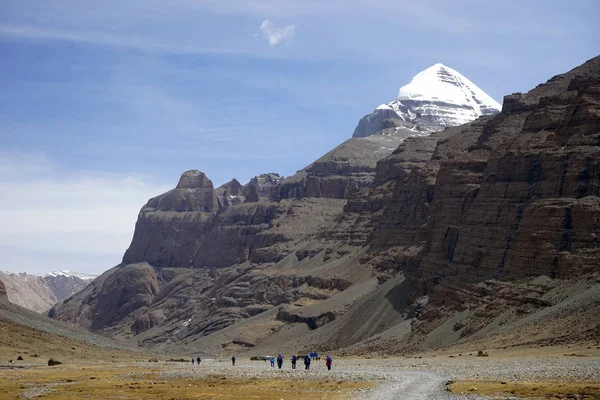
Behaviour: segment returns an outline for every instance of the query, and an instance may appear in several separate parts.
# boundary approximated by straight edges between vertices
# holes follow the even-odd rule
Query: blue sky
[[[53,1],[3,0],[0,6],[0,249],[4,255],[0,270],[40,272],[66,268],[98,273],[117,264],[129,243],[138,210],[148,198],[174,186],[182,171],[193,168],[205,171],[217,186],[234,177],[243,182],[264,171],[290,175],[351,136],[358,119],[381,103],[394,99],[397,89],[418,72],[439,61],[456,69],[501,103],[503,94],[525,91],[559,73],[565,72],[598,54],[600,7],[598,1],[465,1],[256,0],[244,2],[228,0],[187,0],[167,2],[156,0]]]

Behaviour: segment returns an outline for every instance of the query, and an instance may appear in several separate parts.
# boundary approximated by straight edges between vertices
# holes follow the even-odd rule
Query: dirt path
[[[474,399],[477,397],[457,396],[445,391],[445,384],[448,380],[448,378],[438,373],[422,371],[399,371],[397,372],[385,372],[385,379],[382,383],[372,390],[362,393],[357,396],[358,400],[370,399],[393,400],[391,399],[416,400],[443,400]]]

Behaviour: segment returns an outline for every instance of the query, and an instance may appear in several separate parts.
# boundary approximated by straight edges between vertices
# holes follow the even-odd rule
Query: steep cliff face
[[[522,286],[518,283],[543,275],[560,280],[583,279],[597,273],[600,251],[596,238],[600,231],[597,219],[599,190],[598,161],[600,154],[600,58],[595,58],[570,72],[556,77],[526,94],[515,94],[506,97],[504,110],[500,115],[481,118],[470,124],[436,133],[427,138],[416,138],[405,141],[393,154],[378,163],[375,187],[349,200],[345,212],[370,215],[366,229],[371,229],[369,258],[387,277],[401,270],[415,287],[413,300],[423,295],[427,302],[422,306],[412,332],[399,341],[396,348],[416,348],[433,345],[425,340],[432,332],[445,329],[444,322],[463,315],[453,340],[463,339],[483,328],[507,309],[514,307],[521,313],[533,303],[549,306],[557,302],[550,294],[552,285],[536,290],[536,284]],[[494,287],[494,280],[508,282]]]
[[[431,226],[431,250],[420,269],[425,280],[443,278],[453,285],[490,279],[519,279],[543,274],[553,277],[571,277],[595,271],[600,253],[596,239],[600,228],[596,216],[598,212],[598,161],[600,154],[600,61],[595,59],[568,73],[554,79],[524,96],[514,96],[509,109],[492,121],[465,149],[461,159],[443,163],[437,176]]]
[[[145,261],[155,266],[172,265],[186,266],[192,264],[200,248],[202,242],[209,231],[217,212],[223,207],[211,182],[202,172],[195,170],[185,172],[181,177],[175,189],[149,200],[139,213],[133,240],[122,261],[125,265]]]

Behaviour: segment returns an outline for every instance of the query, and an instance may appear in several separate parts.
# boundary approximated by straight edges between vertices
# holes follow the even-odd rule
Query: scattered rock
[[[48,366],[53,366],[63,364],[63,363],[59,361],[52,358],[51,357],[48,361]]]
[[[20,354],[17,359],[19,361],[23,361],[23,358]]]

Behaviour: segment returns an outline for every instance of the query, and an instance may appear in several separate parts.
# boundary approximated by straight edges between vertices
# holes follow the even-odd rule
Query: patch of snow
[[[387,104],[382,104],[375,109],[377,110],[393,110],[392,107],[391,107]]]
[[[501,105],[473,83],[457,71],[440,63],[438,63],[420,72],[414,77],[409,84],[401,87],[396,100],[414,100],[449,103],[455,105],[472,107],[478,115],[482,115],[482,108],[501,109]]]
[[[84,280],[92,280],[96,278],[96,276],[87,274],[80,273],[69,270],[57,270],[59,271],[54,271],[46,274],[45,276],[56,277],[60,276],[69,277],[75,277]]]

